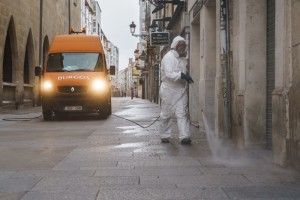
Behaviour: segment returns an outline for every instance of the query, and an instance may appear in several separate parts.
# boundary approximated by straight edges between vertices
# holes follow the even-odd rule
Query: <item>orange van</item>
[[[42,77],[41,86],[41,99],[43,116],[44,120],[50,120],[54,117],[58,117],[67,113],[97,113],[102,118],[107,117],[112,113],[111,102],[111,90],[109,74],[114,75],[115,71],[115,67],[111,65],[109,71],[107,68],[103,47],[99,36],[91,35],[72,34],[70,35],[59,35],[54,38],[49,50],[43,70],[37,66],[34,73]]]

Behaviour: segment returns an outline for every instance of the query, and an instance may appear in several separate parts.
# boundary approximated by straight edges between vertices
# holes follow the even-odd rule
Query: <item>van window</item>
[[[54,54],[49,54],[47,64],[46,71],[49,72],[62,72],[81,71],[103,71],[103,67],[104,63],[102,60],[102,55],[98,53],[52,53]]]

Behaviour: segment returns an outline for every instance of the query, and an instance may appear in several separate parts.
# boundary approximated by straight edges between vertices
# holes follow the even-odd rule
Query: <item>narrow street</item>
[[[175,139],[168,144],[162,144],[157,132],[158,122],[147,128],[143,128],[155,121],[159,115],[159,105],[137,98],[121,97],[112,99],[113,107],[113,114],[108,119],[98,120],[95,115],[69,116],[61,120],[43,121],[40,107],[28,108],[17,110],[10,110],[1,109],[0,114],[0,200],[7,200],[152,200],[190,200],[211,199],[215,200],[238,199],[270,199],[293,200],[300,199],[300,173],[273,165],[271,152],[262,150],[242,151],[235,149],[229,144],[208,140],[204,131],[192,126],[192,145],[182,145]]]

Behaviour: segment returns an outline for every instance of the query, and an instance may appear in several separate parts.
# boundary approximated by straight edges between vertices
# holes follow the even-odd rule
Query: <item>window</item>
[[[46,69],[47,72],[61,72],[80,71],[103,71],[103,67],[104,63],[102,60],[102,55],[97,53],[57,53],[53,54],[49,54]]]

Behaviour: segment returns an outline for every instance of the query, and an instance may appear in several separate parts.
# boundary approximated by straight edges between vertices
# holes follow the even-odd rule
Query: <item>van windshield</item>
[[[49,72],[62,72],[81,71],[103,71],[103,66],[102,55],[98,53],[52,53],[54,54],[49,54],[48,58],[46,71]]]

